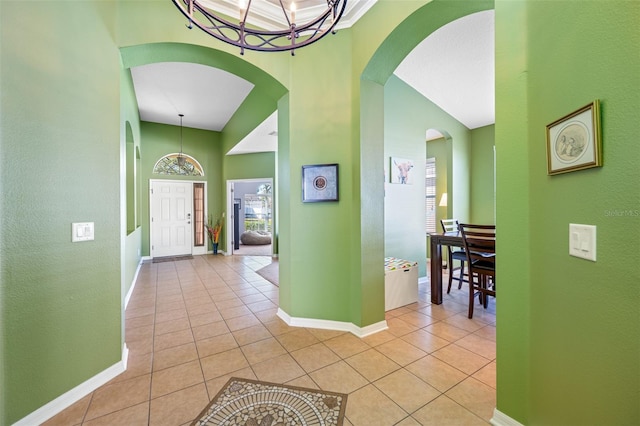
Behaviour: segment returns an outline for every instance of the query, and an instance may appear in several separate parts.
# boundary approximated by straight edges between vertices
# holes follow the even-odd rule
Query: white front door
[[[151,257],[157,257],[187,255],[192,254],[193,240],[192,234],[193,198],[192,182],[166,181],[156,180],[150,181],[151,195]]]

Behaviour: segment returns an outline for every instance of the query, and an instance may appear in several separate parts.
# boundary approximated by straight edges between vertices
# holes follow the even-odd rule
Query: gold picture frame
[[[599,99],[561,118],[546,126],[547,156],[548,175],[553,175],[602,166],[602,146],[600,120]]]

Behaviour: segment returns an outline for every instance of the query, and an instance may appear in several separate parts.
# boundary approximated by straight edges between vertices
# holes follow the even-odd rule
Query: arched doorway
[[[360,138],[361,144],[360,191],[362,200],[384,199],[384,186],[380,184],[380,178],[377,173],[384,162],[384,122],[379,119],[384,116],[384,87],[396,68],[413,48],[432,33],[448,23],[477,12],[493,9],[494,5],[493,1],[457,2],[434,1],[417,10],[400,24],[385,40],[376,51],[362,73],[360,98],[361,128]],[[362,283],[378,280],[379,270],[375,267],[384,256],[384,239],[375,230],[384,228],[384,208],[382,203],[373,211],[369,210],[361,216],[362,236]],[[374,206],[373,202],[368,206]]]
[[[242,125],[248,129],[253,129],[276,110],[280,99],[286,95],[287,91],[286,87],[267,72],[232,54],[223,51],[196,45],[177,43],[154,43],[130,46],[121,48],[122,63],[124,69],[160,62],[190,62],[224,70],[252,83],[254,87],[243,106],[249,112],[242,117]],[[236,133],[243,130],[235,127],[229,136],[223,132],[220,136],[220,141],[211,147],[215,161],[203,163],[208,184],[208,213],[220,218],[225,209],[225,195],[224,182],[228,176],[225,171],[234,168],[226,166],[229,161],[224,154],[238,142]],[[149,194],[148,187],[141,188],[142,199],[140,203],[142,225],[142,255],[148,255],[150,251],[149,242],[150,235],[149,212]],[[141,178],[143,185],[149,180],[152,164],[148,168],[143,167]],[[145,157],[145,151],[141,152],[143,166],[151,160]],[[229,229],[227,225],[223,229],[223,239],[225,231]]]

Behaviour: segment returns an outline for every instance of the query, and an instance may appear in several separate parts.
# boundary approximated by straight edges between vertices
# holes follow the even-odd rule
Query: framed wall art
[[[302,166],[302,202],[319,202],[338,201],[338,164],[324,164],[320,165],[306,165]]]
[[[548,174],[552,175],[602,166],[602,147],[600,123],[599,100],[595,101],[565,116],[546,126],[547,156]]]
[[[392,184],[413,184],[413,177],[411,172],[414,167],[414,164],[412,160],[402,158],[394,157],[390,157],[391,181]]]

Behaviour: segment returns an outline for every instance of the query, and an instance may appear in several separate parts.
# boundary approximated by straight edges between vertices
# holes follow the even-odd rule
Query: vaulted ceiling
[[[434,32],[415,48],[396,69],[394,74],[470,129],[481,127],[494,123],[494,14],[492,10],[467,16],[450,23]],[[173,62],[169,63],[155,63],[132,68],[132,74],[141,120],[172,125],[180,125],[179,113],[184,114],[183,123],[185,127],[221,131],[254,86],[248,81],[222,70],[198,64]],[[234,148],[232,154],[251,152],[275,151],[277,147],[277,113],[274,113]],[[341,28],[351,26],[374,4],[376,0],[348,0],[348,9],[340,23]],[[213,8],[229,14],[237,1],[223,0],[203,0]],[[326,0],[296,0],[297,16],[301,16],[312,7]],[[266,22],[272,18],[276,4],[271,4],[260,18]],[[274,3],[280,0],[263,0],[262,3]],[[254,4],[260,4],[259,0],[254,0]],[[181,18],[176,10],[176,18]]]

